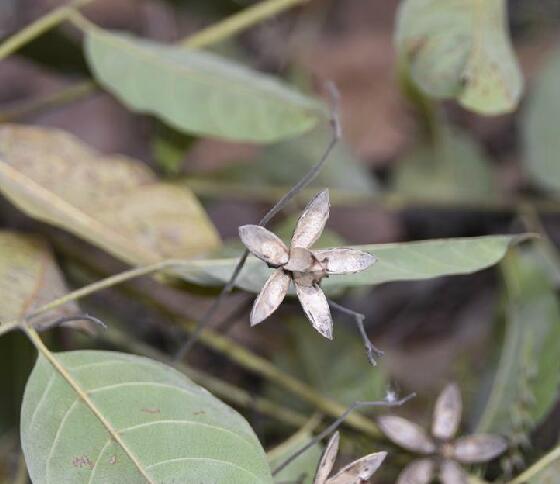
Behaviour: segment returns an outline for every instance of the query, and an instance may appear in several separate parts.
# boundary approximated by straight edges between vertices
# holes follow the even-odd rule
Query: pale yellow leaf
[[[67,291],[66,285],[47,244],[38,238],[9,231],[0,231],[0,288],[2,295],[2,304],[0,304],[0,322],[3,323],[20,320],[42,305],[64,295]],[[78,309],[76,303],[70,302],[42,315],[40,320],[36,319],[33,323],[51,322],[61,317],[77,313]]]
[[[110,252],[115,256],[133,265],[145,265],[169,258],[189,258],[214,250],[220,243],[219,236],[197,199],[187,188],[159,182],[151,171],[140,162],[121,156],[103,157],[80,142],[77,138],[60,130],[12,125],[0,127],[0,189],[9,200],[30,216],[63,228]]]

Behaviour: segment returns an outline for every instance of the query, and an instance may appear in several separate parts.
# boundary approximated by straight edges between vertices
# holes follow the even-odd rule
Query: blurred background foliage
[[[248,330],[249,293],[234,292],[215,319],[214,330],[294,376],[322,395],[347,405],[354,401],[384,397],[388,389],[419,394],[402,412],[420,422],[429,423],[432,400],[447,381],[459,381],[467,407],[464,428],[503,433],[511,438],[512,447],[485,478],[517,474],[557,445],[560,429],[558,401],[560,308],[560,8],[556,0],[507,1],[509,27],[514,49],[496,48],[500,61],[512,55],[504,69],[511,105],[492,103],[486,90],[465,93],[465,65],[437,56],[443,71],[434,71],[432,60],[414,51],[411,63],[409,39],[421,15],[406,16],[404,0],[312,0],[213,45],[207,50],[255,70],[286,80],[286,85],[272,88],[282,101],[265,106],[250,105],[266,115],[257,124],[236,117],[237,104],[200,105],[195,86],[177,98],[164,99],[177,81],[172,74],[128,63],[137,84],[119,82],[119,42],[128,42],[91,29],[86,52],[82,49],[82,31],[67,22],[24,45],[16,54],[0,61],[0,122],[64,129],[96,152],[72,148],[59,163],[61,172],[33,174],[74,205],[120,229],[124,222],[145,228],[137,253],[84,234],[74,221],[43,213],[35,221],[16,209],[18,193],[3,189],[0,222],[3,228],[42,235],[51,245],[69,287],[77,287],[123,269],[122,260],[142,265],[174,253],[171,243],[156,241],[159,212],[148,213],[161,197],[177,210],[201,211],[196,223],[204,237],[194,243],[188,256],[206,253],[237,254],[237,226],[254,222],[321,157],[331,132],[315,119],[326,119],[326,106],[313,93],[321,93],[326,80],[335,82],[341,96],[342,139],[313,186],[331,188],[331,219],[320,246],[534,232],[541,236],[511,250],[499,266],[470,275],[349,288],[340,295],[344,304],[365,314],[368,334],[385,353],[378,367],[368,366],[354,322],[336,313],[336,341],[320,340],[303,318],[296,302],[289,302],[259,329]],[[215,289],[176,281],[170,287],[146,279],[96,294],[82,303],[82,309],[102,317],[134,342],[147,343],[162,355],[172,354],[187,327],[202,316],[217,293]],[[253,4],[251,1],[96,0],[81,11],[101,28],[121,30],[155,42],[174,43]],[[35,355],[20,334],[8,334],[0,340],[0,482],[26,482],[17,437],[20,396]],[[309,416],[318,409],[269,379],[256,375],[211,345],[199,345],[188,359],[194,367],[246,391],[256,402],[261,395],[300,416]],[[122,183],[109,186],[83,171],[88,190],[68,190],[56,182],[74,170],[79,157],[98,168],[116,153],[141,161],[141,168],[123,157]],[[5,38],[64,2],[55,0],[5,0],[0,3],[0,36]],[[253,425],[264,446],[272,449],[302,426],[269,418],[249,401],[233,403]],[[245,79],[233,66],[200,61],[205,75],[225,78],[223,95],[237,88],[239,106],[253,103],[252,95],[260,93],[264,105],[271,87],[261,78],[244,100]],[[342,452],[349,457],[388,447],[388,443],[352,429],[345,430]],[[47,336],[52,349],[92,347],[92,338],[58,328]],[[288,239],[297,214],[313,191],[311,188],[276,219],[276,233]],[[379,482],[391,482],[406,456],[395,452],[379,474]],[[0,134],[0,150],[21,161],[30,155],[6,134]],[[137,193],[135,185],[146,178],[165,181],[156,198]],[[98,335],[95,347],[136,351],[115,337]],[[47,133],[34,149],[49,156],[48,146],[57,146]],[[492,46],[496,41],[496,25],[485,26]],[[288,84],[303,93],[301,99],[283,91]],[[196,197],[179,196],[174,189],[187,187]],[[452,84],[436,78],[451,68]],[[148,76],[170,76],[163,87]],[[444,35],[460,36],[463,25],[456,26]],[[111,197],[112,204],[102,210],[95,203]],[[433,0],[445,24],[445,5]],[[198,112],[215,111],[205,125]],[[306,426],[295,439],[304,440],[311,432]],[[486,65],[474,70],[485,80]],[[10,280],[3,280],[0,287],[10,290]],[[285,455],[286,446],[270,456]]]

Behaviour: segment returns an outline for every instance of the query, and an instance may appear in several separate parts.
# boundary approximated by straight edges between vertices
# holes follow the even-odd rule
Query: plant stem
[[[156,484],[146,472],[143,466],[135,455],[131,451],[118,432],[99,410],[87,393],[82,389],[80,385],[66,369],[56,358],[45,345],[36,331],[31,327],[27,325],[23,325],[22,327],[30,340],[37,350],[52,366],[70,386],[81,400],[89,409],[105,428],[111,437],[121,448],[147,482],[151,484]]]
[[[0,45],[0,60],[10,55],[21,47],[34,39],[53,27],[70,17],[76,9],[84,6],[94,0],[73,0],[66,5],[58,7],[35,21],[10,37]]]
[[[342,189],[329,188],[331,204],[339,206],[359,206],[380,208],[390,211],[398,211],[412,209],[440,210],[445,211],[476,211],[494,213],[511,213],[519,210],[522,205],[529,203],[539,212],[548,213],[560,213],[560,205],[558,201],[540,198],[532,198],[520,197],[516,198],[484,201],[451,200],[442,200],[410,197],[399,193],[386,191],[372,194],[362,193],[357,193]],[[285,192],[287,187],[283,186],[249,185],[241,183],[215,180],[209,178],[193,177],[187,177],[176,183],[183,183],[200,197],[229,198],[259,202],[272,202]],[[300,193],[302,199],[308,199],[315,191],[305,190]]]
[[[354,320],[357,326],[365,348],[368,360],[372,366],[377,366],[376,356],[383,356],[383,351],[374,346],[371,342],[364,327],[365,315],[352,310],[341,305],[332,300],[328,299],[328,304],[335,309],[352,317]]]
[[[299,428],[307,422],[307,417],[264,398],[251,395],[246,391],[202,371],[174,361],[167,355],[146,344],[134,339],[129,335],[112,328],[98,334],[103,340],[122,347],[132,352],[161,361],[173,367],[221,398],[239,406],[255,410],[262,414],[275,419],[287,425]]]
[[[351,414],[356,409],[367,407],[392,407],[401,406],[409,400],[415,397],[416,393],[413,393],[399,400],[391,401],[384,400],[382,401],[357,401],[350,405],[333,423],[312,439],[304,446],[296,451],[275,468],[272,473],[273,476],[277,474],[307,450],[335,431]]]
[[[93,283],[71,292],[38,308],[27,316],[27,319],[30,319],[69,302],[74,301],[99,291],[138,277],[160,271],[167,268],[183,265],[188,265],[188,261],[174,260],[167,260],[150,265],[128,270]]]
[[[259,23],[281,12],[297,5],[305,3],[310,0],[266,0],[233,15],[222,21],[188,37],[181,42],[185,47],[194,48],[198,48],[219,42]]]
[[[521,474],[511,481],[509,484],[524,484],[530,482],[530,479],[555,461],[560,459],[560,445],[548,453],[527,469]]]
[[[61,89],[51,94],[19,104],[13,108],[0,113],[0,123],[4,123],[30,115],[45,109],[54,108],[62,105],[67,104],[87,96],[95,92],[98,86],[91,80],[85,80]]]
[[[0,336],[1,336],[6,333],[19,328],[20,324],[17,322],[8,322],[6,323],[1,323],[0,326]]]

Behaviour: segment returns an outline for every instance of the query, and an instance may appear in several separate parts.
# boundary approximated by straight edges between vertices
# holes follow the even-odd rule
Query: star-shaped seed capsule
[[[329,478],[337,456],[339,444],[339,432],[335,432],[330,439],[322,456],[313,482],[315,484],[362,484],[369,481],[369,480],[382,463],[388,453],[383,451],[367,455],[349,464],[343,468],[336,474]]]
[[[298,298],[306,315],[316,330],[327,338],[332,339],[332,319],[327,299],[320,287],[321,279],[333,275],[355,273],[366,269],[377,260],[373,255],[360,250],[348,248],[339,248],[315,250],[310,249],[320,236],[329,216],[329,196],[327,189],[317,194],[310,202],[298,220],[289,249],[280,238],[262,226],[254,225],[244,225],[239,228],[239,234],[242,241],[251,253],[276,269],[268,279],[254,303],[250,318],[251,326],[261,323],[277,309],[288,292],[290,281],[294,282]]]
[[[458,429],[462,412],[462,403],[460,391],[456,384],[449,384],[438,397],[433,414],[432,435],[428,435],[421,427],[403,418],[396,416],[390,416],[380,417],[378,421],[380,428],[389,439],[401,447],[426,456],[415,460],[405,467],[398,479],[397,484],[425,484],[431,482],[437,474],[442,484],[468,484],[468,477],[460,464],[482,463],[491,460],[504,452],[507,447],[507,440],[500,436],[485,434],[477,434],[465,437],[454,438]]]

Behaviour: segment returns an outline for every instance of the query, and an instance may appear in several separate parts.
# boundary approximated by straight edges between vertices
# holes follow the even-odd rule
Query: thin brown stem
[[[364,327],[365,315],[352,310],[341,305],[332,300],[329,299],[328,302],[331,307],[352,317],[354,320],[358,328],[366,350],[368,360],[372,366],[377,366],[377,358],[381,356],[385,353],[373,345],[366,332]]]

